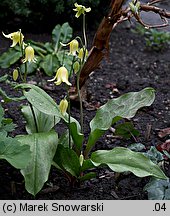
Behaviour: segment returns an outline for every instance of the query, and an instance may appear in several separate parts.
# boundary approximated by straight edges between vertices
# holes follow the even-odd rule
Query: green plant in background
[[[166,163],[167,160],[168,164],[170,159],[168,142],[167,144],[165,141],[165,143],[157,145],[155,148],[155,146],[151,146],[149,150],[146,151],[145,145],[144,145],[140,143],[135,143],[128,146],[128,148],[129,148],[134,151],[141,152],[146,156],[152,161],[157,164],[158,164],[163,167]],[[165,180],[156,178],[155,177],[151,177],[149,181],[145,186],[143,189],[143,190],[147,192],[149,201],[150,200],[169,200],[170,198],[170,184],[169,179]]]
[[[168,32],[163,31],[159,31],[155,29],[150,29],[150,30],[146,32],[145,36],[146,46],[152,49],[157,51],[162,50],[162,49],[167,47],[167,46],[170,42],[170,33]]]
[[[0,0],[0,26],[2,30],[6,28],[11,30],[16,29],[20,27],[24,32],[27,31],[37,33],[46,31],[49,32],[52,30],[56,22],[59,24],[61,24],[69,20],[72,27],[78,28],[79,24],[76,22],[74,22],[74,17],[70,8],[72,8],[76,0],[71,0],[67,1],[63,0],[33,0],[35,1],[27,0]],[[88,0],[88,2],[85,0],[79,0],[80,4],[87,6],[87,4],[93,9],[93,13],[91,13],[87,21],[91,24],[91,20],[93,20],[93,26],[89,25],[89,26],[94,27],[95,24],[99,22],[100,18],[101,20],[103,16],[106,13],[107,7],[111,2],[108,0],[102,1],[104,0]],[[43,27],[46,26],[46,28]]]
[[[44,184],[48,179],[49,173],[52,165],[65,173],[69,180],[71,185],[79,184],[84,181],[95,177],[94,169],[99,166],[107,166],[112,170],[116,172],[122,172],[129,171],[139,177],[152,176],[162,179],[167,179],[167,177],[157,164],[152,162],[149,158],[141,153],[133,151],[128,148],[120,147],[116,147],[111,150],[100,150],[92,152],[92,150],[96,144],[97,140],[114,124],[123,119],[129,119],[133,118],[137,111],[144,106],[150,106],[153,102],[155,98],[155,91],[151,88],[146,88],[138,92],[127,93],[115,99],[109,101],[98,109],[94,117],[90,123],[90,133],[86,143],[84,136],[84,121],[82,101],[79,84],[79,80],[82,68],[88,55],[85,22],[86,13],[90,11],[90,9],[78,4],[75,4],[76,17],[83,16],[83,39],[77,36],[69,42],[64,40],[69,34],[67,31],[61,41],[60,35],[62,31],[57,29],[55,35],[55,44],[46,43],[46,47],[50,48],[58,53],[62,52],[62,59],[61,64],[56,65],[55,71],[57,71],[53,79],[49,80],[57,85],[64,85],[66,90],[65,96],[61,101],[59,105],[43,90],[39,87],[31,84],[26,83],[27,78],[23,79],[23,83],[17,85],[16,88],[22,89],[24,97],[27,99],[29,106],[23,106],[22,112],[26,120],[26,127],[27,135],[18,135],[15,138],[20,145],[25,145],[30,147],[31,155],[28,155],[29,161],[28,165],[20,170],[25,179],[25,187],[28,192],[35,195],[40,191]],[[76,119],[71,116],[69,89],[71,85],[71,80],[72,76],[76,77],[76,84],[78,96],[80,104],[80,124]],[[68,128],[60,138],[53,127],[61,120],[66,124]],[[26,76],[30,62],[27,60],[33,61],[34,57],[32,49],[27,50],[24,47],[24,51],[30,51],[23,57],[27,61],[24,65]],[[50,65],[50,60],[43,56],[41,60]],[[132,125],[128,125],[130,131],[136,133]],[[69,52],[62,49],[69,46]],[[32,43],[30,46],[36,50]],[[71,63],[69,68],[68,59]],[[51,54],[48,55],[51,60]],[[119,133],[121,128],[119,127]]]
[[[141,35],[144,36],[145,41],[146,43],[146,47],[147,47],[153,50],[158,51],[159,51],[165,48],[169,45],[170,41],[170,33],[165,31],[159,31],[155,29],[147,29],[140,25],[137,25],[132,31]]]
[[[151,200],[170,200],[170,183],[169,179],[165,180],[155,179],[157,178],[151,177],[148,183],[145,185],[144,190],[145,191],[147,191],[148,195],[148,199]],[[157,163],[161,163],[163,166],[167,160],[168,164],[169,164],[170,156],[169,151],[164,149],[163,151],[157,150],[159,149],[158,146],[162,146],[162,148],[164,144],[163,144],[159,145],[158,144],[157,148],[155,147],[151,147],[151,149],[146,153],[152,161],[156,161]],[[166,161],[165,159],[166,156]]]

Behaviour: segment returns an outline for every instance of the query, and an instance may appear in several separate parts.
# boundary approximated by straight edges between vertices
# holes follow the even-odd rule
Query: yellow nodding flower
[[[85,12],[90,12],[91,10],[90,6],[89,8],[86,8],[86,7],[82,5],[79,5],[76,3],[73,5],[77,8],[73,9],[73,10],[77,12],[75,16],[78,18],[81,14],[85,14]]]
[[[34,50],[31,46],[27,46],[25,49],[25,58],[23,59],[23,63],[28,62],[30,63],[31,62],[37,63],[35,62],[37,61],[34,55]]]
[[[68,80],[68,70],[63,66],[61,66],[57,71],[55,77],[52,79],[47,81],[53,81],[58,80],[55,82],[53,82],[57,85],[59,85],[63,82],[70,86],[72,85]]]
[[[69,43],[70,47],[70,55],[71,53],[74,57],[76,54],[77,51],[78,53],[78,50],[79,45],[78,41],[75,39],[73,40]]]
[[[60,101],[59,107],[60,111],[62,114],[63,115],[65,115],[66,112],[68,107],[68,101],[65,99],[64,99]]]
[[[24,38],[23,34],[19,31],[18,31],[16,32],[15,32],[8,34],[7,35],[2,32],[2,33],[4,36],[5,37],[11,39],[13,42],[11,46],[12,47],[16,46],[19,42],[19,45],[21,45],[21,42],[22,44]]]
[[[72,40],[72,41],[66,44],[61,43],[62,46],[68,46],[69,45],[70,46],[70,50],[69,54],[74,55],[72,56],[76,56],[76,52],[78,52],[79,44],[79,42],[75,39]]]

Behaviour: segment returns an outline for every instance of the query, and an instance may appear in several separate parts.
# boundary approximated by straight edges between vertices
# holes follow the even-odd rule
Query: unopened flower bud
[[[79,70],[80,68],[80,65],[78,61],[77,61],[75,63],[74,61],[73,67],[75,75]]]
[[[82,166],[84,161],[84,157],[82,153],[81,153],[79,157],[80,166]]]
[[[63,116],[64,115],[65,115],[66,112],[68,107],[68,101],[65,99],[64,99],[60,101],[59,108]]]
[[[15,82],[18,78],[19,74],[17,69],[14,69],[13,72],[13,79]]]
[[[80,58],[82,62],[84,58],[85,61],[88,55],[88,53],[87,49],[82,48],[79,50],[78,57],[79,58]]]

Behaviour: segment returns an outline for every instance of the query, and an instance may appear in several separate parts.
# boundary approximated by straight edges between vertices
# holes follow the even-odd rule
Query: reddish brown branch
[[[98,68],[102,60],[107,54],[109,50],[109,41],[112,30],[116,25],[124,21],[125,20],[130,19],[133,15],[136,19],[136,20],[144,26],[149,28],[154,27],[163,27],[168,25],[167,17],[168,18],[170,18],[170,12],[168,12],[164,9],[154,6],[152,5],[158,2],[161,2],[161,0],[154,0],[150,2],[147,4],[141,4],[140,6],[139,13],[134,14],[130,9],[129,7],[123,10],[122,7],[124,0],[111,0],[111,9],[107,16],[103,18],[103,19],[94,37],[93,44],[88,58],[82,69],[80,77],[80,88],[83,86],[88,77],[91,72]],[[140,11],[153,12],[159,15],[161,18],[163,22],[162,24],[153,26],[154,25],[149,25],[143,22],[140,16]]]
[[[155,13],[160,15],[161,17],[170,18],[170,12],[168,12],[164,9],[162,9],[158,7],[152,5],[148,5],[142,4],[140,6],[140,10],[143,11],[150,12],[151,11]]]
[[[124,0],[112,0],[111,3],[111,9],[107,17],[104,17],[100,25],[99,26],[97,31],[94,37],[93,44],[88,58],[82,69],[80,79],[80,88],[83,86],[88,77],[91,72],[98,68],[101,62],[104,57],[108,52],[109,48],[109,41],[111,32],[114,25],[118,20],[121,16],[122,9],[121,11],[121,9],[124,2]]]

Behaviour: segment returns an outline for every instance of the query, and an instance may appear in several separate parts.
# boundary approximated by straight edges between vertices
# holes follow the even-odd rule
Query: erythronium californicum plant
[[[66,50],[61,49],[62,47],[61,43],[66,44],[71,40],[72,36],[73,30],[67,22],[61,25],[57,24],[52,31],[52,35],[51,42],[41,43],[43,42],[37,42],[30,40],[28,40],[24,42],[24,36],[21,32],[21,29],[17,32],[10,33],[9,35],[3,35],[7,38],[12,40],[14,45],[14,46],[11,47],[5,52],[0,56],[0,67],[3,68],[8,68],[13,65],[15,68],[15,64],[17,63],[20,74],[24,74],[25,72],[25,65],[26,63],[27,69],[27,75],[35,73],[40,70],[46,74],[48,76],[53,76],[57,68],[61,66],[63,61],[63,54],[67,52]],[[25,64],[21,64],[22,63],[21,58],[23,59],[25,58],[25,54],[24,49],[27,45],[25,44],[27,44],[33,48],[35,52],[36,58],[36,63],[35,65],[34,61],[27,62],[26,60]],[[69,70],[70,70],[73,56],[71,54],[67,59],[67,63],[65,59],[65,67]],[[23,50],[21,53],[21,48],[20,44],[23,43]],[[15,36],[17,33],[17,37]]]
[[[27,84],[25,78],[23,83],[19,84],[15,87],[22,89],[25,97],[28,100],[29,106],[22,106],[22,113],[26,120],[26,127],[27,135],[19,135],[14,138],[22,145],[27,145],[30,147],[31,155],[29,159],[29,164],[20,170],[25,179],[25,187],[28,192],[35,195],[41,190],[44,184],[48,179],[49,173],[52,165],[65,173],[69,180],[71,185],[73,185],[95,177],[95,173],[90,170],[100,166],[107,166],[115,172],[122,172],[129,171],[139,177],[152,176],[162,179],[167,178],[159,166],[154,163],[142,153],[135,152],[127,148],[121,147],[116,147],[111,150],[105,150],[91,151],[96,144],[97,140],[115,123],[124,118],[131,119],[139,109],[145,106],[149,106],[154,102],[155,96],[155,91],[151,88],[146,88],[138,92],[133,92],[125,94],[115,99],[109,101],[98,109],[95,116],[90,123],[90,133],[86,144],[85,142],[83,130],[84,123],[83,118],[83,109],[79,83],[80,74],[87,57],[87,43],[85,27],[85,14],[91,10],[76,4],[76,18],[83,14],[83,40],[77,37],[67,44],[61,43],[70,46],[70,50],[69,55],[64,55],[62,65],[56,69],[56,74],[54,78],[48,81],[54,82],[57,85],[65,85],[67,91],[65,97],[61,100],[59,105],[41,88],[31,84]],[[69,90],[71,83],[70,79],[74,72],[76,77],[77,83],[77,88],[80,105],[80,123],[71,116]],[[64,121],[68,128],[63,135],[59,137],[54,127],[60,120]],[[71,54],[73,56],[71,69],[68,71],[64,63]],[[34,53],[29,47],[29,51],[25,57],[25,61],[34,61]],[[90,172],[84,172],[88,170]]]
[[[15,71],[14,69],[14,81],[16,81],[16,76],[17,78],[19,77],[15,75],[19,69],[20,75],[20,76],[23,82],[26,82],[27,78],[27,62],[29,63],[33,62],[34,64],[37,61],[34,55],[34,50],[32,46],[28,45],[24,42],[24,36],[21,31],[20,29],[19,31],[11,33],[7,35],[3,33],[4,37],[11,39],[13,42],[11,46],[11,47],[15,47],[18,43],[20,48],[20,53],[22,54],[18,55],[22,57],[22,62],[23,62],[25,67],[24,68],[24,77],[22,74],[19,68],[18,67]]]

